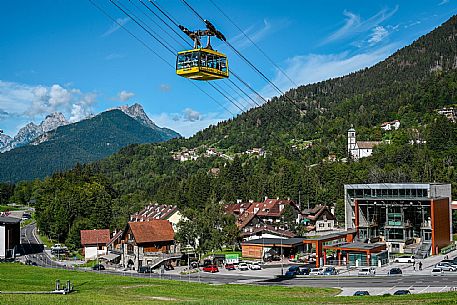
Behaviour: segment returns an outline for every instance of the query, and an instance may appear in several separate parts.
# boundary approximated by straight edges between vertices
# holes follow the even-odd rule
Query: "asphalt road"
[[[182,275],[166,272],[162,274],[155,273],[151,274],[145,274],[129,271],[124,272],[111,270],[95,271],[88,269],[78,269],[82,271],[147,278],[156,278],[216,284],[227,284],[232,283],[245,284],[299,286],[322,287],[355,288],[378,288],[401,287],[457,287],[457,273],[447,273],[442,276],[420,275],[386,276],[363,277],[355,276],[319,276],[311,277],[307,276],[284,280],[279,280],[275,279],[271,276],[253,276],[249,273],[243,274],[217,273],[212,274],[210,273],[200,272],[189,275]],[[50,268],[73,269],[73,268],[54,262],[44,250],[44,246],[39,241],[35,232],[36,229],[35,224],[30,224],[21,229],[21,241],[26,259],[36,263],[39,266]]]
[[[448,274],[441,276],[418,275],[402,276],[386,276],[364,277],[359,277],[355,276],[351,277],[339,276],[329,276],[298,278],[276,282],[277,285],[298,286],[323,287],[334,287],[343,288],[347,287],[354,288],[383,287],[397,287],[401,286],[426,287],[441,287],[445,286],[452,287],[457,287],[457,274]],[[258,284],[269,284],[269,281],[265,282],[258,282]]]

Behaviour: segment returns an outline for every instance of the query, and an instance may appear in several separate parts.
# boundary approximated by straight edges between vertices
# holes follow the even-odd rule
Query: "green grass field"
[[[60,279],[62,283],[69,279],[73,282],[76,292],[68,295],[17,295],[0,294],[0,304],[76,304],[80,305],[91,304],[206,304],[414,304],[457,304],[457,293],[452,293],[417,295],[402,297],[334,297],[338,293],[338,289],[322,289],[302,287],[259,286],[251,285],[214,285],[121,276],[105,275],[88,272],[59,270],[5,263],[0,265],[0,291],[47,291],[53,289],[55,280]]]

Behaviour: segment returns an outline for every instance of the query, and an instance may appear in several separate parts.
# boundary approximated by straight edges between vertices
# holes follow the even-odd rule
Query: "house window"
[[[319,227],[322,228],[324,227],[324,223],[319,223]]]
[[[133,253],[134,251],[134,246],[130,244],[127,244],[127,252],[129,253]]]

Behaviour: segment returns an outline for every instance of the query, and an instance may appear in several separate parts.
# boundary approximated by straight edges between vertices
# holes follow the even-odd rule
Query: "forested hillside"
[[[259,200],[264,197],[290,197],[303,205],[336,204],[338,217],[342,215],[343,187],[344,183],[371,182],[452,182],[454,195],[457,189],[455,166],[457,159],[457,125],[436,113],[436,109],[457,103],[457,17],[455,16],[443,25],[373,67],[342,77],[293,89],[285,94],[296,102],[295,106],[283,97],[275,98],[260,108],[253,109],[235,118],[203,130],[190,139],[175,139],[165,143],[128,146],[109,158],[37,182],[17,184],[9,201],[36,199],[37,217],[42,231],[53,236],[58,229],[62,236],[72,238],[72,230],[108,225],[108,216],[110,228],[121,228],[127,220],[129,214],[141,208],[146,202],[155,201],[200,210],[209,204],[221,201],[232,202],[238,198]],[[380,145],[371,157],[356,162],[352,160],[342,161],[346,156],[346,133],[352,123],[356,129],[358,140],[390,140],[390,144]],[[184,148],[202,150],[213,147],[235,158],[231,161],[214,156],[191,161],[181,162],[173,160],[172,153]],[[106,213],[98,215],[88,214],[95,204],[91,201],[84,201],[85,195],[92,199],[93,193],[80,191],[87,183],[103,194],[97,202]],[[400,130],[385,132],[379,127],[382,122],[400,119]],[[254,147],[262,147],[268,152],[265,158],[239,153]],[[75,204],[67,214],[62,214],[68,203]],[[330,154],[335,154],[336,160],[324,161]],[[48,224],[51,217],[57,224]],[[76,187],[70,181],[78,181]]]
[[[62,126],[44,135],[48,138],[45,142],[35,145],[28,145],[0,154],[0,181],[11,181],[32,180],[36,178],[43,178],[56,172],[70,169],[79,163],[87,163],[102,159],[116,152],[121,148],[133,143],[149,143],[162,142],[180,135],[168,129],[161,130],[157,127],[154,129],[144,125],[119,110],[111,110],[100,114],[92,118],[68,125]]]

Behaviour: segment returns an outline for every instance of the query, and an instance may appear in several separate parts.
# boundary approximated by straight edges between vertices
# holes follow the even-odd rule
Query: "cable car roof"
[[[211,49],[203,48],[195,48],[197,49],[192,49],[178,52],[178,54],[183,54],[193,52],[201,51],[203,52],[212,54],[224,57],[228,57],[224,54]]]

